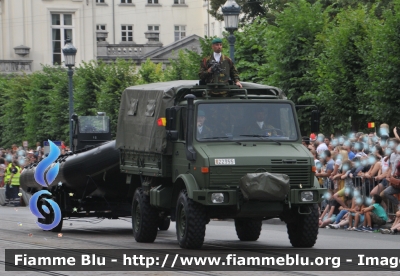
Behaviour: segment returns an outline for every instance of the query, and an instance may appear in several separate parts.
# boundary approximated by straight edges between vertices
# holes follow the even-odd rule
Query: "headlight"
[[[301,192],[301,201],[313,201],[313,192],[311,191],[303,191],[305,192]]]
[[[211,195],[211,199],[212,203],[223,203],[224,201],[224,194],[222,193],[212,193]]]

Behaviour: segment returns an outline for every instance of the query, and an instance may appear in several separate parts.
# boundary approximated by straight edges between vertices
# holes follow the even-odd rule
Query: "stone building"
[[[0,73],[9,73],[21,71],[29,72],[41,70],[41,65],[62,64],[64,58],[61,50],[67,37],[71,38],[74,45],[78,50],[76,57],[76,66],[82,61],[89,61],[95,59],[110,61],[117,58],[134,59],[139,65],[148,58],[156,62],[165,62],[181,49],[199,50],[199,38],[206,35],[213,36],[221,36],[223,29],[223,22],[217,21],[207,14],[208,1],[201,0],[0,0]]]

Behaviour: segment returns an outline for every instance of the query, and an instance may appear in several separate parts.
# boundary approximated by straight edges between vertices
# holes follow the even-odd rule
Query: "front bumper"
[[[212,190],[207,189],[203,190],[193,190],[193,200],[200,203],[204,205],[208,205],[217,206],[219,205],[223,206],[232,205],[236,205],[241,202],[240,198],[242,198],[240,190]],[[324,188],[320,188],[310,187],[311,188],[293,189],[289,191],[287,200],[284,204],[312,204],[319,203],[323,200],[323,196],[328,190]],[[213,203],[211,197],[212,193],[220,193],[224,194],[224,202],[220,203]],[[313,201],[303,201],[301,198],[301,192],[313,192]]]

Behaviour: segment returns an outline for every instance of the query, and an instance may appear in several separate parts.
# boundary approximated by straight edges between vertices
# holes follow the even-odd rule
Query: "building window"
[[[96,3],[105,3],[105,0],[96,0]]]
[[[174,0],[174,4],[185,4],[185,0]]]
[[[132,4],[132,0],[121,0],[121,4]]]
[[[220,29],[219,34],[220,32],[220,36],[222,36],[223,29],[222,31],[223,22],[220,21],[219,25]]]
[[[132,42],[133,40],[133,26],[131,25],[122,25],[121,28],[121,40],[124,41]]]
[[[175,41],[177,41],[185,37],[186,37],[186,33],[185,28],[187,26],[174,26],[174,35]]]
[[[148,4],[157,4],[160,2],[157,0],[147,0],[148,2]]]
[[[160,27],[159,25],[158,25],[148,25],[148,31],[158,31],[159,33]]]
[[[64,46],[66,38],[70,38],[73,44],[73,21],[72,14],[52,13],[51,16],[52,20],[51,24],[52,32],[52,55],[53,65],[57,64],[61,65],[64,59],[62,55],[62,47]]]
[[[215,36],[215,23],[211,23],[211,30],[212,36]]]
[[[208,25],[206,24],[204,24],[204,36],[208,36]]]
[[[100,24],[96,25],[96,30],[106,30],[106,25],[103,25]]]

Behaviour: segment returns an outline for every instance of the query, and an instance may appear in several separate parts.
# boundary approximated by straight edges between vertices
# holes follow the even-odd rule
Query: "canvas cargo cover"
[[[241,178],[239,185],[246,200],[271,201],[280,201],[284,200],[290,189],[289,182],[289,176],[284,174],[274,174],[266,172],[262,173],[249,173]]]
[[[167,150],[166,132],[164,127],[156,125],[158,118],[165,117],[165,109],[173,106],[175,94],[181,88],[194,86],[199,81],[192,80],[190,81],[175,81],[142,85],[129,87],[122,93],[118,121],[116,143],[116,148],[123,148],[143,152],[170,154]]]

